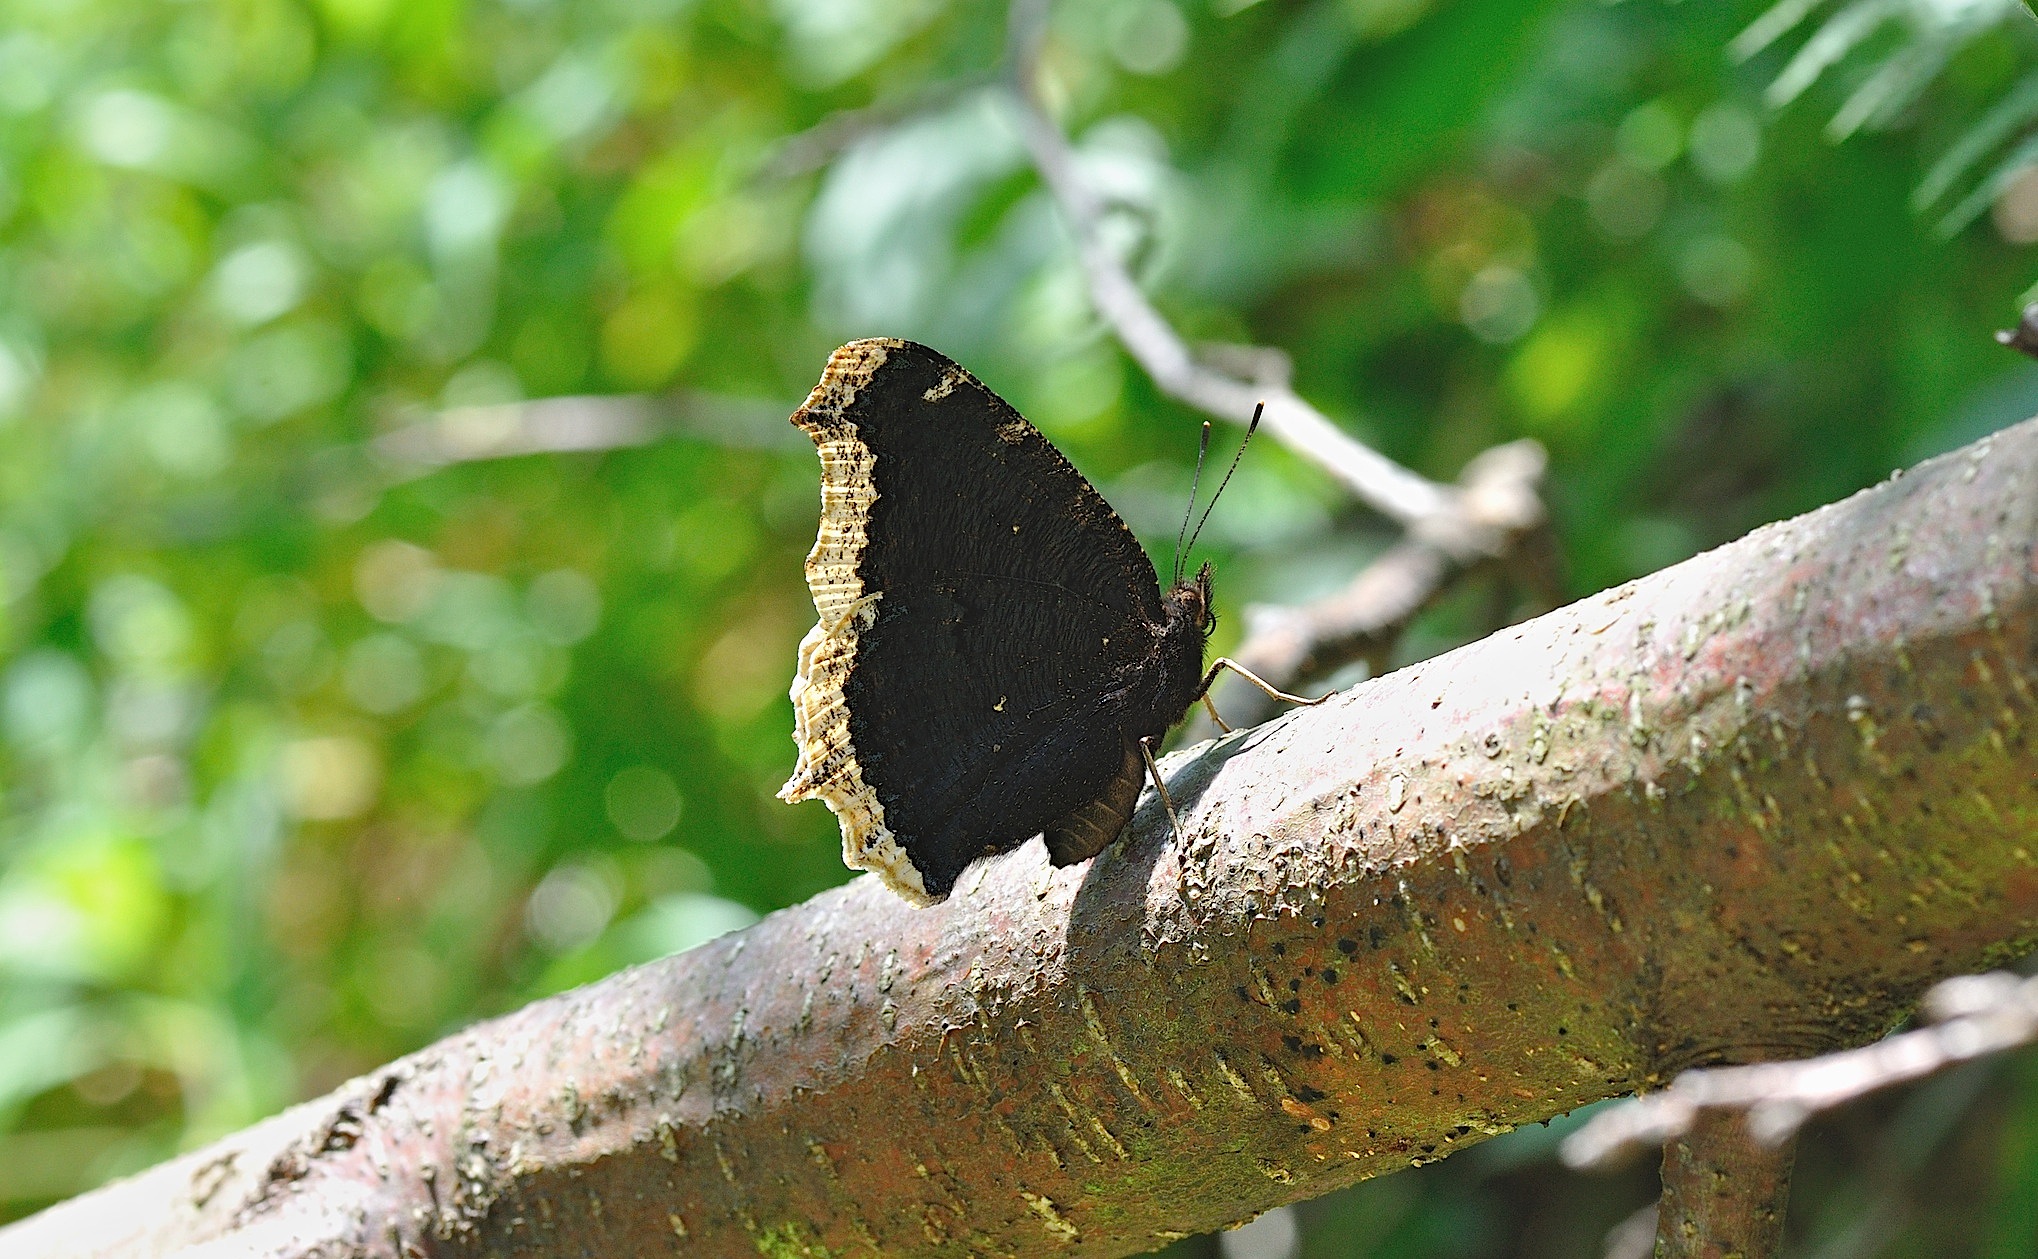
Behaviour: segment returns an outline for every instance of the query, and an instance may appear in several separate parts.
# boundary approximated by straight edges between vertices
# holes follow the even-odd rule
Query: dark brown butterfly
[[[871,871],[916,904],[943,900],[969,863],[1042,834],[1057,866],[1094,856],[1123,831],[1151,766],[1151,747],[1205,692],[1218,667],[1203,671],[1204,643],[1212,625],[1209,565],[1162,593],[1153,564],[1106,501],[1032,425],[961,366],[925,346],[898,340],[865,340],[837,349],[816,388],[791,420],[815,441],[822,464],[821,518],[805,571],[820,621],[803,639],[792,690],[799,764],[779,795],[788,802],[821,797],[839,817],[847,864]]]

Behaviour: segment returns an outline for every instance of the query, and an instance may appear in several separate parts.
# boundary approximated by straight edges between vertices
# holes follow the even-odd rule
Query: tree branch
[[[1782,1238],[1785,1209],[1795,1151],[1794,1140],[1773,1144],[1752,1140],[1740,1116],[1711,1112],[1664,1145],[1654,1256],[1658,1259],[1765,1259],[1778,1253]]]
[[[2038,421],[1829,507],[1165,763],[1184,829],[1174,837],[1150,795],[1123,841],[1093,862],[1052,870],[1036,844],[977,866],[943,906],[910,911],[868,877],[711,944],[480,1025],[223,1142],[0,1231],[9,1259],[91,1255],[558,1255],[594,1253],[1119,1255],[1451,1152],[1509,1128],[1663,1081],[1691,1064],[1759,1060],[1873,1040],[1932,982],[2017,955],[2038,938],[2038,784],[2030,735],[2038,694]]]
[[[1278,689],[1296,692],[1361,658],[1372,662],[1378,674],[1410,622],[1456,581],[1483,563],[1441,546],[1422,533],[1411,533],[1392,545],[1336,593],[1302,606],[1258,605],[1248,608],[1246,634],[1234,658]],[[1547,462],[1542,446],[1532,441],[1518,441],[1489,449],[1467,464],[1457,498],[1460,509],[1483,535],[1496,539],[1499,552],[1515,557],[1550,547],[1539,488]],[[1213,701],[1231,724],[1244,728],[1274,716],[1276,700],[1227,672],[1216,684]],[[1208,737],[1216,727],[1199,714],[1192,727],[1193,737]]]
[[[1164,393],[1213,416],[1243,425],[1264,402],[1262,425],[1275,438],[1329,472],[1358,498],[1408,530],[1408,534],[1338,594],[1304,607],[1255,607],[1239,659],[1280,689],[1295,689],[1363,656],[1383,659],[1409,622],[1464,573],[1484,562],[1508,557],[1546,526],[1539,485],[1547,461],[1539,444],[1524,440],[1491,449],[1468,465],[1458,487],[1435,484],[1353,439],[1291,389],[1286,355],[1260,346],[1215,346],[1199,358],[1145,296],[1102,230],[1105,206],[1079,173],[1075,155],[1039,97],[1039,59],[1048,29],[1048,0],[1013,0],[1008,11],[1008,70],[1023,139],[1074,240],[1092,303],[1127,351]],[[1215,698],[1228,719],[1240,726],[1256,724],[1273,713],[1265,694],[1227,675]],[[1200,715],[1190,729],[1199,738],[1216,728]]]
[[[1562,1151],[1566,1163],[1579,1169],[1606,1166],[1638,1150],[1675,1140],[1719,1115],[1740,1123],[1755,1141],[1771,1148],[1789,1142],[1809,1119],[1878,1091],[1922,1079],[1970,1061],[2038,1043],[2038,979],[2000,972],[1955,977],[1936,985],[1926,996],[1921,1010],[1936,1023],[1856,1049],[1801,1060],[1684,1072],[1668,1088],[1605,1112],[1566,1139]]]
[[[1038,99],[1038,58],[1047,27],[1048,6],[1038,0],[1014,0],[1009,10],[1008,61],[1021,133],[1035,166],[1074,239],[1093,305],[1126,349],[1165,394],[1212,416],[1243,426],[1264,401],[1263,427],[1270,435],[1329,472],[1363,502],[1405,527],[1427,533],[1438,546],[1467,557],[1496,554],[1499,539],[1476,531],[1455,502],[1452,488],[1431,482],[1355,440],[1289,388],[1282,373],[1246,380],[1199,361],[1184,341],[1151,304],[1101,231],[1105,207],[1077,170],[1074,152]]]
[[[690,436],[730,446],[791,450],[806,444],[784,421],[792,406],[777,402],[682,391],[666,395],[633,394],[564,396],[508,403],[452,407],[426,416],[374,438],[370,448],[401,477],[422,475],[452,464],[530,455],[600,451],[640,446],[671,437]]]

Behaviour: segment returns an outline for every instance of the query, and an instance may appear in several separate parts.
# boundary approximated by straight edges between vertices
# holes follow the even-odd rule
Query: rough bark
[[[1665,1143],[1662,1158],[1662,1193],[1657,1212],[1655,1259],[1762,1259],[1779,1253],[1795,1149],[1795,1138],[1767,1147],[1749,1136],[1745,1115],[1710,1111],[1700,1117],[1691,1130]]]
[[[913,911],[868,878],[771,917],[749,931],[478,1026],[219,1144],[0,1231],[9,1259],[58,1255],[1123,1254],[1412,1164],[1702,1063],[1796,1056],[1881,1035],[1931,981],[2003,960],[2038,942],[2033,722],[2038,710],[2038,427],[2034,422],[1812,514],[1166,762],[1184,833],[1171,838],[1150,794],[1122,844],[1088,865],[1052,871],[1036,844],[977,868],[944,906]]]

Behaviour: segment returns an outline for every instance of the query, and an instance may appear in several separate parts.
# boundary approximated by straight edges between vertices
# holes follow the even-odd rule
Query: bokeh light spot
[[[632,839],[644,842],[656,840],[670,833],[678,823],[683,809],[683,799],[676,785],[668,774],[654,767],[638,765],[625,767],[611,779],[604,794],[607,815],[619,832]]]

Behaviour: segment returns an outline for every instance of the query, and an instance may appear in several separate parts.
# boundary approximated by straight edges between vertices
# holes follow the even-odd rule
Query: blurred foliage
[[[976,0],[5,0],[0,61],[0,1219],[229,1131],[486,1014],[699,941],[843,879],[830,815],[771,799],[792,758],[785,688],[810,609],[799,573],[815,520],[816,461],[794,431],[745,419],[796,405],[834,345],[854,335],[916,335],[963,359],[1035,419],[1163,548],[1182,509],[1197,418],[1163,402],[1096,325],[1068,249],[994,88],[1005,14]],[[1577,593],[1642,574],[2038,410],[2038,372],[1989,341],[2030,284],[2038,223],[2038,28],[2003,0],[1669,4],[1654,0],[1101,0],[1061,5],[1043,63],[1049,89],[1156,300],[1190,336],[1287,349],[1302,391],[1391,455],[1442,478],[1490,443],[1532,434],[1553,450],[1551,496]],[[1543,1128],[1225,1236],[1226,1254],[1581,1254],[1648,1195],[1648,1175],[1598,1182],[1556,1172]],[[1963,1185],[1957,1209],[1901,1212],[1867,1252],[2027,1254],[2038,1187],[2038,1074],[2005,1066],[1968,1094],[1920,1093],[1846,1121],[1870,1135],[1808,1149],[1800,1232],[1831,1241],[1918,1165],[1875,1154],[1883,1116],[1937,1106],[1935,1192]],[[1305,598],[1346,578],[1388,535],[1303,462],[1266,442],[1249,458],[1211,525],[1228,644],[1247,600]],[[678,391],[695,417],[678,436],[635,449],[411,466],[377,439],[537,396]],[[1516,606],[1499,586],[1450,599],[1410,635],[1408,657],[1485,633]]]

